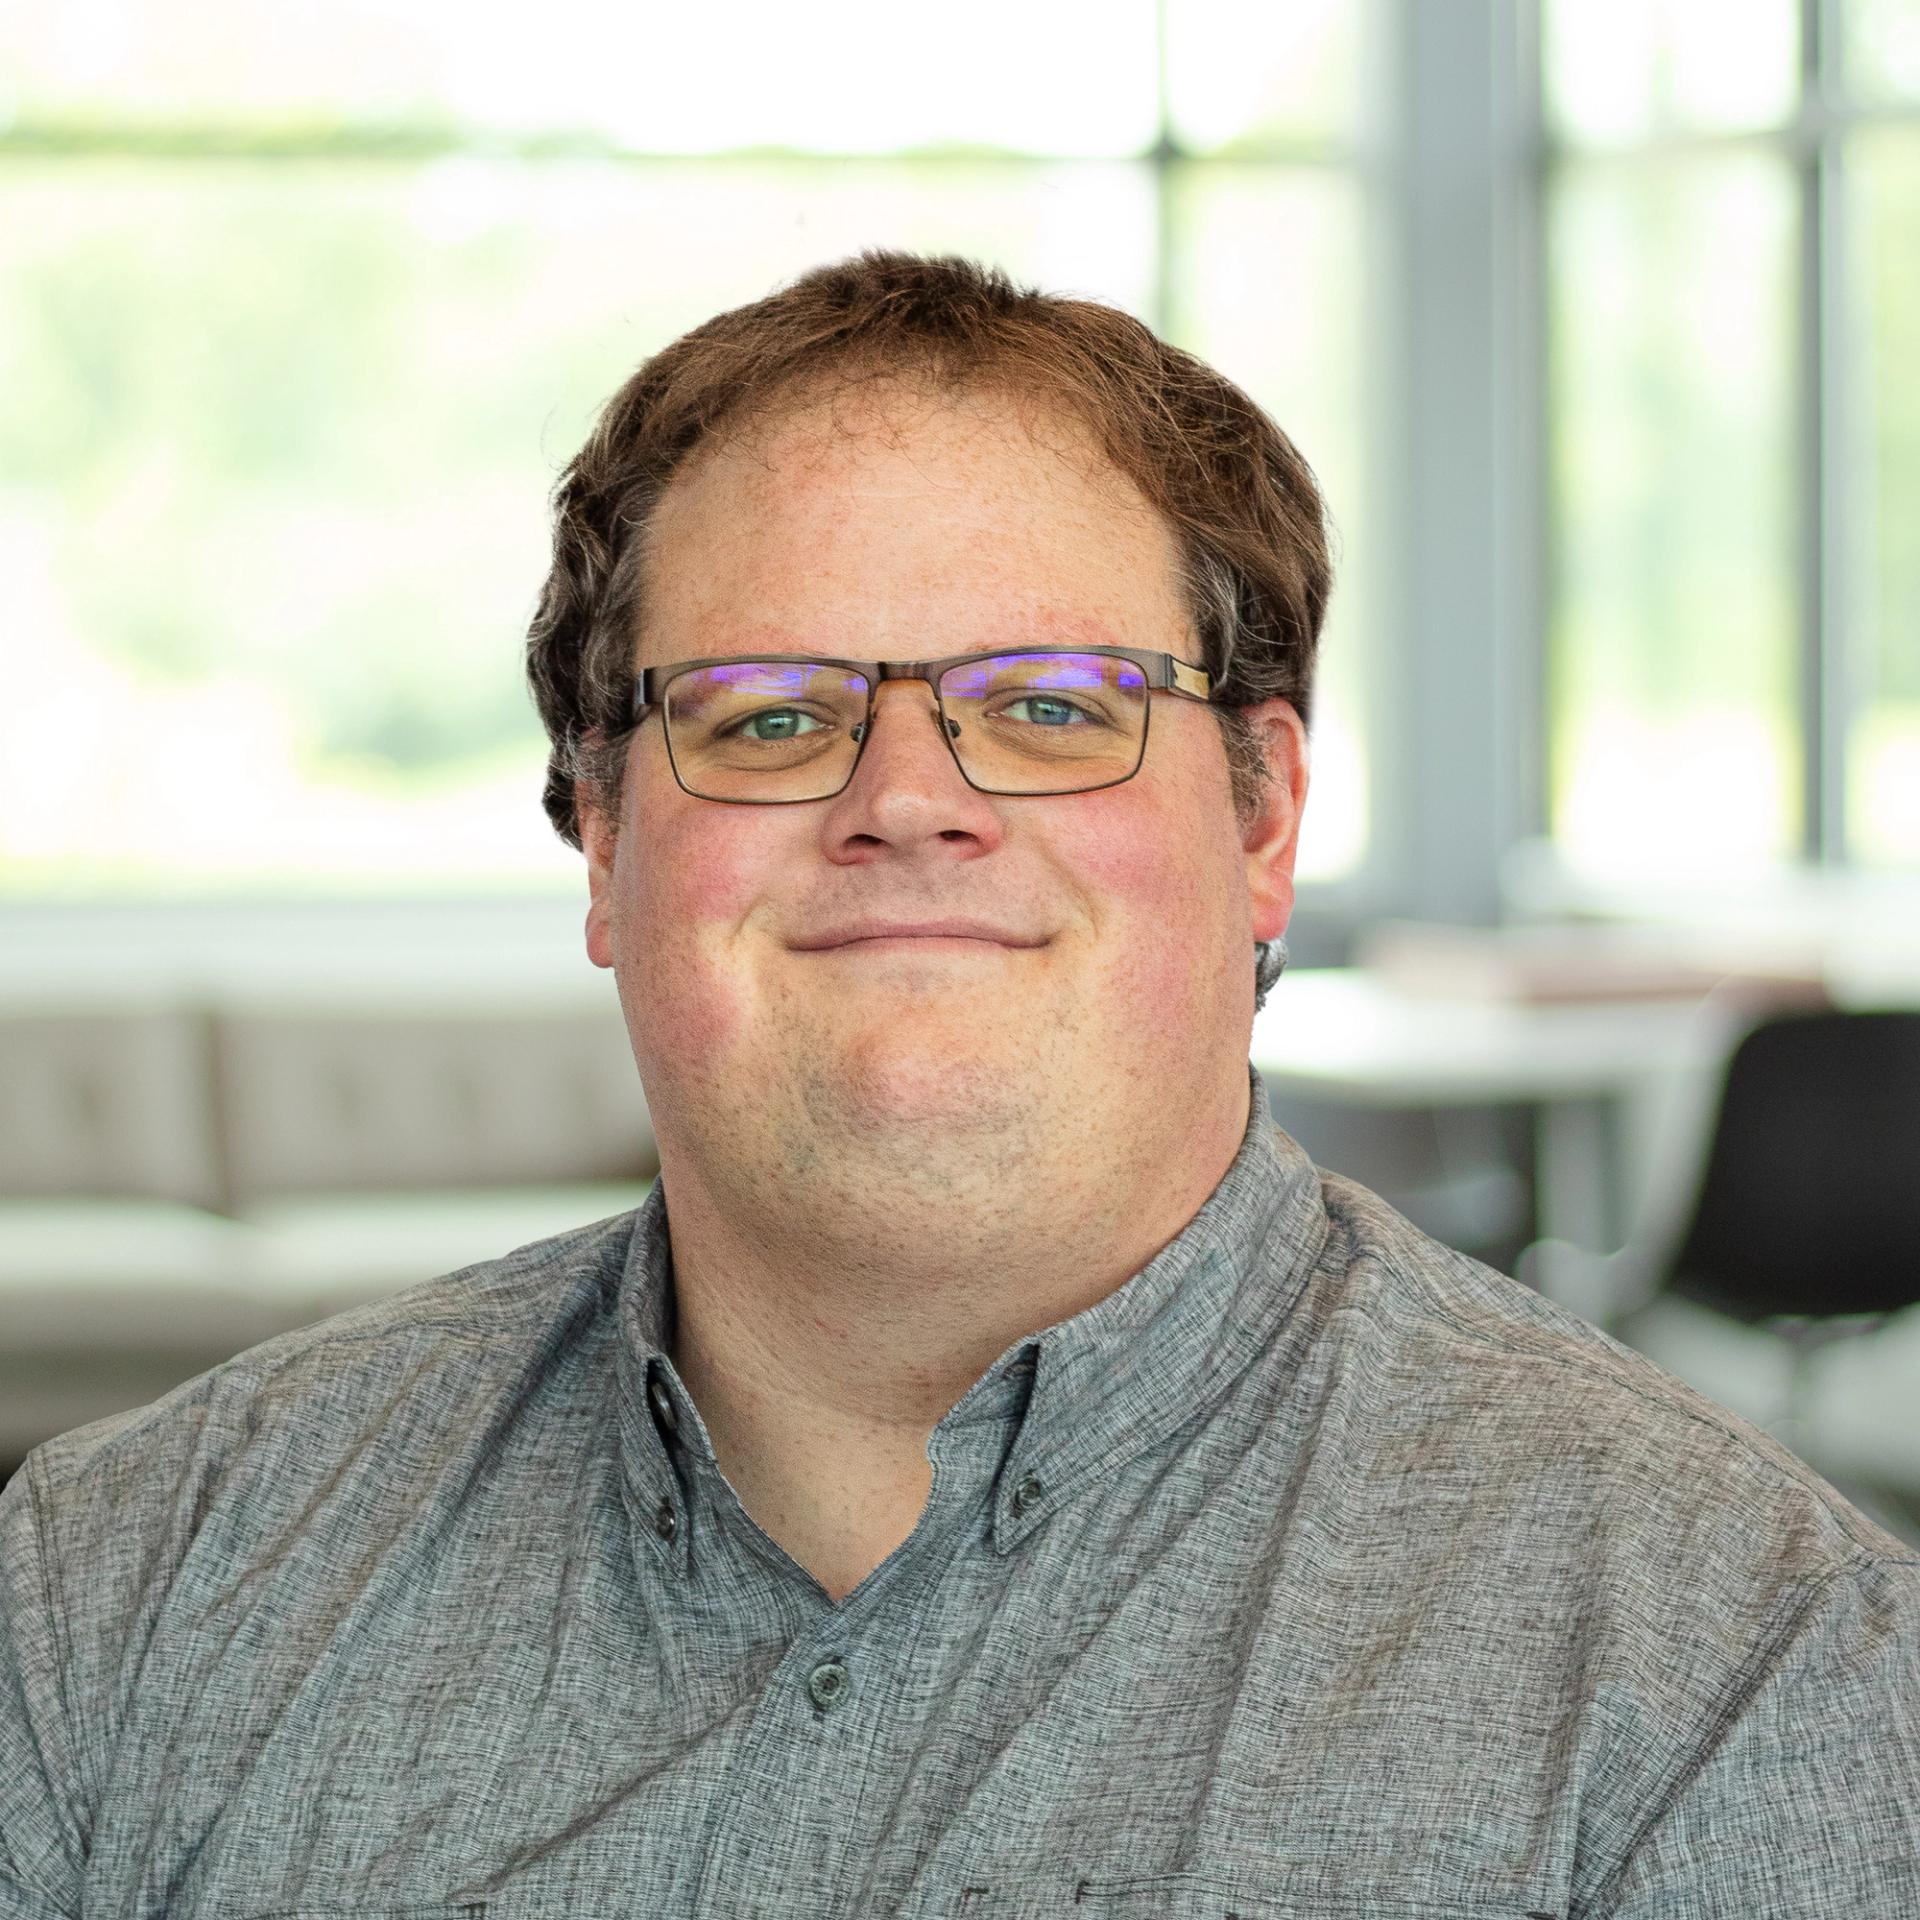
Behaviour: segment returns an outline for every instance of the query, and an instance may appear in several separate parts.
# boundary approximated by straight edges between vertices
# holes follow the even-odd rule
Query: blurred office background
[[[1339,553],[1289,971],[1255,1031],[1276,1114],[1322,1162],[1381,1190],[1431,1231],[1553,1295],[1795,1446],[1890,1526],[1920,1536],[1920,1190],[1901,1160],[1863,1246],[1855,1119],[1893,1156],[1920,1098],[1904,1012],[1920,1006],[1920,9],[1915,0],[982,0],[960,18],[869,1],[474,9],[443,0],[75,0],[9,13],[0,46],[0,1473],[50,1433],[140,1402],[271,1333],[638,1202],[656,1163],[611,980],[583,955],[584,870],[539,809],[544,752],[519,655],[546,561],[546,494],[603,401],[641,359],[693,323],[822,261],[880,243],[985,256],[1025,281],[1113,300],[1216,363],[1270,407],[1322,476]],[[1802,1190],[1831,1239],[1745,1298],[1709,1232],[1770,1186]],[[1825,1009],[1808,1046],[1729,1078],[1742,1037]]]

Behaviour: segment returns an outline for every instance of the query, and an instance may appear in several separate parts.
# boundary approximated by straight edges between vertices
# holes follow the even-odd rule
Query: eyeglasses
[[[1099,647],[963,654],[924,662],[867,661],[788,655],[684,661],[642,670],[632,698],[633,724],[661,710],[670,764],[680,788],[696,797],[738,804],[790,804],[833,797],[847,787],[871,731],[878,684],[886,680],[920,679],[933,689],[943,738],[967,784],[982,792],[1015,795],[1065,794],[1112,786],[1133,777],[1143,762],[1152,690],[1210,703],[1212,676],[1164,652]]]

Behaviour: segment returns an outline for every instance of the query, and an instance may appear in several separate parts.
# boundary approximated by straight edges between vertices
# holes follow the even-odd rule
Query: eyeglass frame
[[[700,658],[646,667],[637,677],[630,701],[630,723],[636,730],[653,711],[661,712],[670,768],[678,786],[690,796],[720,804],[769,805],[807,804],[840,796],[852,782],[873,730],[879,691],[885,682],[916,679],[925,682],[934,695],[940,734],[964,782],[975,791],[1013,798],[1069,797],[1076,793],[1100,791],[1134,778],[1143,764],[1150,730],[1152,691],[1166,691],[1207,705],[1219,705],[1212,699],[1213,675],[1165,651],[1103,646],[1037,647],[987,649],[920,661],[863,660],[800,654],[749,654]],[[954,667],[997,658],[1032,654],[1115,657],[1127,660],[1143,670],[1149,697],[1144,712],[1139,754],[1128,773],[1090,787],[1010,792],[978,786],[961,765],[939,687],[940,676]],[[859,672],[868,684],[866,715],[851,765],[840,788],[802,800],[763,800],[702,794],[689,787],[680,776],[664,714],[663,690],[680,675],[705,668],[749,662],[841,668]]]

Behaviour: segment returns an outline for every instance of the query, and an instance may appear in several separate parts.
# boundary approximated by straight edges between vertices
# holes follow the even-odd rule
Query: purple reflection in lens
[[[981,698],[996,689],[1010,671],[1018,673],[1022,685],[1044,689],[1068,690],[1106,688],[1130,693],[1144,690],[1145,675],[1135,662],[1110,656],[1045,651],[999,655],[951,669],[942,677],[942,691],[959,698]]]
[[[796,691],[803,687],[810,676],[823,670],[810,664],[762,661],[744,661],[706,669],[706,677],[724,689],[750,684],[780,691]],[[827,669],[832,672],[839,676],[839,669]]]
[[[770,698],[797,697],[824,684],[835,692],[865,689],[864,678],[840,668],[805,661],[793,662],[746,659],[711,666],[680,676],[668,684],[667,695],[677,710],[689,717],[726,695],[744,692]]]

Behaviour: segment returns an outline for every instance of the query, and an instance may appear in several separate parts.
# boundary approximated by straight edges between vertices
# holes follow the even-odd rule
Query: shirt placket
[[[982,1424],[940,1449],[927,1507],[907,1541],[839,1606],[822,1605],[800,1631],[754,1707],[754,1724],[721,1795],[697,1883],[695,1911],[791,1920],[798,1915],[859,1913],[880,1834],[900,1813],[900,1715],[915,1709],[905,1680],[917,1638],[943,1635],[942,1598],[955,1584],[945,1577],[956,1554],[991,1551],[986,1542],[987,1501],[1004,1433]]]

